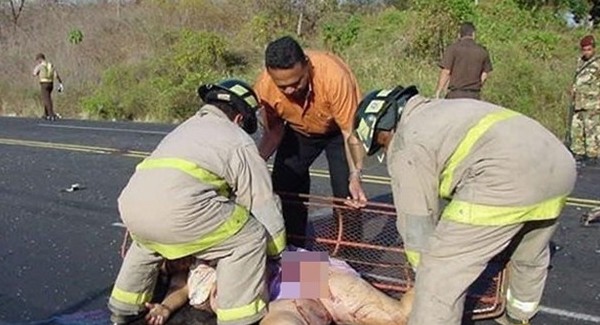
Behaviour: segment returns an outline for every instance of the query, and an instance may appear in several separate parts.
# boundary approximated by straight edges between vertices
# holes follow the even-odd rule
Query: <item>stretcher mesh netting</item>
[[[391,296],[398,298],[413,285],[414,274],[406,259],[401,240],[396,229],[396,217],[394,205],[371,202],[363,209],[357,210],[345,206],[342,200],[315,196],[280,193],[281,199],[287,204],[296,206],[300,209],[307,209],[309,214],[309,224],[306,239],[307,250],[327,251],[331,257],[342,259],[346,261],[374,286]],[[505,280],[505,273],[500,263],[492,262],[484,273],[469,289],[465,311],[474,319],[480,319],[498,317],[504,310],[504,302],[502,291]]]

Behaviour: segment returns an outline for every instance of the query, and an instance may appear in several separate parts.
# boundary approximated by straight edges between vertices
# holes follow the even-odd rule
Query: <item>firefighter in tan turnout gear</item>
[[[257,130],[256,110],[258,101],[250,86],[238,80],[227,80],[218,84],[201,86],[197,92],[205,104],[197,113],[165,137],[151,155],[138,165],[135,172],[119,197],[118,204],[121,217],[134,240],[125,257],[109,300],[113,323],[126,323],[143,315],[145,303],[151,300],[159,266],[164,258],[171,260],[191,255],[203,260],[217,260],[217,324],[251,324],[260,320],[266,312],[265,269],[267,256],[278,257],[286,245],[284,226],[279,199],[273,192],[267,167],[250,135]]]
[[[506,313],[496,321],[501,324],[527,324],[536,313],[545,284],[550,257],[549,243],[567,196],[573,189],[576,177],[575,161],[565,146],[549,131],[537,122],[516,112],[486,102],[470,99],[432,100],[419,96],[416,88],[412,86],[371,92],[363,99],[356,113],[355,133],[359,140],[352,150],[354,155],[373,155],[383,148],[391,178],[394,201],[398,216],[397,226],[405,244],[408,260],[416,270],[414,305],[409,318],[409,325],[460,325],[464,306],[466,290],[483,271],[490,259],[503,251],[510,255]],[[449,201],[440,216],[439,197]]]

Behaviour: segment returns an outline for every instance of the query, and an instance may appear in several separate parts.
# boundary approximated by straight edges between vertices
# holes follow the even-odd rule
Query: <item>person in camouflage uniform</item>
[[[572,89],[572,97],[573,103],[570,136],[570,149],[578,161],[589,163],[597,163],[600,151],[600,59],[595,53],[595,41],[593,35],[587,35],[580,41],[581,51],[581,56],[578,61],[577,68]]]

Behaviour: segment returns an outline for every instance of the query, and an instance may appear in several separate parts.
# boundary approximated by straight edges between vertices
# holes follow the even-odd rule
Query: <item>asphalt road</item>
[[[120,264],[119,250],[123,236],[123,229],[112,225],[119,221],[116,200],[136,165],[174,126],[166,125],[64,120],[52,123],[34,119],[0,118],[0,324],[51,324],[48,320],[57,315],[103,309]],[[572,200],[565,210],[560,227],[552,240],[561,248],[554,255],[541,310],[533,324],[600,324],[600,227],[583,228],[579,224],[579,216],[589,208],[600,203],[600,168],[584,168],[580,172],[576,190],[572,197],[591,201]],[[368,178],[366,189],[371,197],[389,197],[390,188],[382,178]],[[323,172],[316,170],[312,181],[313,194],[330,195],[328,180]],[[375,166],[368,174],[386,176],[384,166]],[[326,169],[326,162],[321,157],[315,164],[315,169]],[[64,191],[73,184],[80,184],[80,190],[72,192]],[[492,324],[492,321],[479,321],[477,325]]]

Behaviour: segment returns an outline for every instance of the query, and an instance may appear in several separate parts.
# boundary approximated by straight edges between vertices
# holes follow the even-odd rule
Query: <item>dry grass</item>
[[[187,0],[175,5],[168,2],[152,1],[138,5],[129,5],[118,8],[113,4],[102,4],[83,6],[56,5],[26,6],[16,28],[4,17],[0,16],[2,50],[0,54],[0,114],[25,116],[40,115],[42,111],[39,99],[39,91],[37,81],[31,74],[34,64],[34,56],[41,51],[57,68],[64,82],[65,91],[62,95],[54,93],[55,105],[61,114],[76,117],[85,117],[79,107],[79,101],[82,96],[89,95],[99,82],[103,71],[114,64],[134,64],[154,56],[156,51],[161,49],[167,40],[163,39],[166,30],[176,30],[182,28],[189,28],[195,30],[212,30],[226,35],[238,30],[248,21],[248,7],[234,5],[216,6],[209,1],[197,0]],[[76,45],[68,42],[69,31],[76,29],[83,31],[83,41]],[[246,20],[232,17],[246,17]],[[242,43],[241,48],[249,48]]]
[[[128,67],[150,62],[155,58],[167,55],[175,33],[182,29],[215,32],[226,41],[228,52],[245,61],[233,69],[224,70],[221,77],[238,76],[252,82],[262,67],[264,47],[268,41],[283,34],[294,34],[296,17],[278,0],[242,0],[232,1],[194,0],[144,0],[138,5],[125,5],[118,12],[115,3],[83,6],[50,5],[25,7],[17,28],[13,30],[10,21],[0,14],[0,39],[2,46],[0,53],[0,115],[38,116],[42,112],[37,81],[31,74],[35,53],[42,52],[56,65],[65,83],[65,92],[54,96],[57,109],[62,115],[88,119],[81,106],[82,98],[89,96],[99,87],[104,72],[111,67]],[[482,3],[478,8],[478,40],[487,46],[491,54],[495,69],[484,91],[484,98],[535,117],[557,134],[563,135],[568,101],[565,91],[571,81],[577,52],[577,41],[586,31],[565,29],[549,12],[535,19],[529,11],[519,10],[512,2],[499,0]],[[439,71],[435,59],[415,52],[411,46],[417,43],[420,32],[429,28],[422,12],[380,8],[374,11],[358,11],[361,23],[357,38],[341,51],[357,77],[364,93],[372,89],[392,86],[396,84],[416,84],[425,96],[433,94]],[[338,32],[345,36],[344,22],[352,14],[335,9],[315,23],[313,33],[303,35],[300,43],[311,48],[327,48],[322,31],[326,22],[338,24]],[[83,31],[83,41],[76,45],[68,43],[68,35],[73,28]],[[154,115],[137,107],[135,120],[147,120]]]

